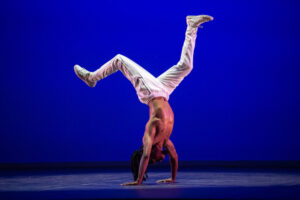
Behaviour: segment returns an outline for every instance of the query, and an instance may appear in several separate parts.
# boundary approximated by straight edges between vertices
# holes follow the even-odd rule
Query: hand
[[[141,185],[137,182],[139,181],[135,181],[133,182],[129,182],[121,184],[121,186],[128,186],[137,185]]]
[[[164,179],[156,181],[156,183],[174,183],[174,180],[171,178],[167,178],[169,179]]]

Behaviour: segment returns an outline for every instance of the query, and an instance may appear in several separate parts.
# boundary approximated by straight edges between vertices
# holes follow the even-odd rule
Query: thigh
[[[169,91],[169,93],[173,92],[173,91],[190,72],[191,70],[191,68],[189,68],[179,63],[178,64],[173,66],[158,77],[157,76],[157,80],[161,82]]]
[[[123,64],[124,64],[135,77],[143,77],[141,78],[146,77],[155,78],[152,74],[135,62],[131,60],[131,59],[123,55],[122,55],[121,59]]]

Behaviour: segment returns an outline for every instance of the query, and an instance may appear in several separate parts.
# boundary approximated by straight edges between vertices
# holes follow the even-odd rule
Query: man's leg
[[[93,84],[88,84],[89,86],[94,87],[97,82],[118,71],[119,69],[123,74],[124,76],[134,84],[133,79],[137,77],[146,76],[154,76],[151,74],[146,70],[125,56],[118,54],[113,58],[100,67],[100,68],[93,72],[88,71],[78,65],[74,66],[75,73],[79,76],[79,78],[86,82],[95,83]]]
[[[177,64],[173,66],[158,77],[157,78],[166,88],[168,91],[169,96],[184,78],[186,76],[190,73],[193,67],[193,57],[198,28],[202,23],[213,20],[214,19],[210,16],[204,15],[200,15],[198,16],[187,16],[187,27],[185,35],[185,39],[182,50],[181,54],[181,58]]]
[[[120,70],[123,74],[132,84],[135,88],[138,96],[142,102],[147,104],[148,96],[149,98],[155,89],[157,84],[160,84],[155,77],[142,67],[125,56],[118,54],[113,58],[109,61],[100,67],[100,68],[93,72],[88,71],[78,65],[74,65],[74,70],[77,76],[87,84],[91,87],[95,87],[96,83],[101,80],[110,75]]]

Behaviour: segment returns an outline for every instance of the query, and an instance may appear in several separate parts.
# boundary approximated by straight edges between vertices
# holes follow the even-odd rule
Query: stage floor
[[[166,170],[156,170],[148,172],[149,177],[146,182],[139,186],[120,186],[121,183],[127,182],[132,180],[132,176],[129,169],[123,170],[75,169],[69,170],[34,170],[0,171],[0,199],[90,199],[113,198],[186,198],[209,199],[300,199],[300,170],[279,169],[275,170],[241,169],[213,169],[183,170],[178,172],[177,180],[175,184],[158,184],[154,181],[161,179],[170,177],[170,172]]]

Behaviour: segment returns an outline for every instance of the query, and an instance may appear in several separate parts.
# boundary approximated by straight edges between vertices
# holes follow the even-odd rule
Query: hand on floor
[[[138,182],[139,181],[135,181],[133,182],[129,182],[121,184],[121,186],[126,186],[139,185]]]
[[[175,181],[171,178],[167,178],[169,179],[164,179],[156,181],[156,183],[174,183]]]

